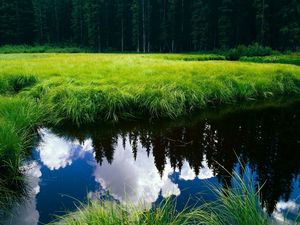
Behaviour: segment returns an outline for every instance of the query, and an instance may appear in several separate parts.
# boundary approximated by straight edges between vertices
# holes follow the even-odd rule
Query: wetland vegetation
[[[214,54],[99,54],[61,54],[46,53],[42,54],[0,54],[0,90],[1,94],[0,111],[1,126],[0,139],[0,153],[2,174],[1,179],[3,194],[3,204],[11,204],[14,194],[6,191],[6,187],[18,186],[20,174],[19,168],[23,159],[30,155],[30,148],[35,137],[36,129],[40,126],[54,126],[71,123],[78,127],[98,122],[113,123],[126,120],[139,120],[143,118],[154,119],[163,118],[172,120],[219,106],[236,105],[245,102],[251,102],[282,97],[296,97],[300,91],[300,69],[297,65],[283,64],[287,61],[275,64],[243,62],[247,60],[256,62],[257,58],[241,58],[241,61],[226,61],[225,56]],[[111,203],[105,203],[97,208],[93,202],[90,207],[81,211],[83,217],[89,218],[94,210],[104,212]],[[161,210],[151,212],[144,212],[139,216],[152,218],[163,216]],[[125,213],[125,209],[121,208],[116,213]],[[7,179],[7,173],[16,179]],[[168,219],[175,221],[179,218],[176,216]],[[180,221],[185,217],[184,213],[177,216],[183,216]],[[291,55],[291,63],[295,56]],[[146,224],[151,224],[149,220]]]
[[[232,224],[236,225],[284,223],[298,223],[299,200],[295,196],[300,191],[297,186],[299,178],[299,123],[298,102],[300,91],[300,2],[295,0],[272,1],[268,0],[115,0],[108,1],[78,0],[1,0],[0,5],[0,223],[18,225],[48,223],[54,218],[49,215],[57,214],[61,216],[54,224]],[[196,204],[185,207],[178,206],[190,197],[182,193],[184,187],[194,190],[207,189],[203,181],[214,181],[215,195],[209,195],[208,202],[199,205],[200,199],[191,199]],[[139,204],[125,204],[119,189],[128,182],[139,187],[137,195],[128,194],[135,200],[148,200],[146,209],[138,210]],[[61,199],[64,194],[74,194],[82,204],[76,209],[74,202]],[[244,170],[250,170],[253,176],[250,181],[244,181]],[[245,168],[238,170],[238,158],[245,162]],[[74,173],[81,182],[74,183]],[[147,193],[146,199],[141,198],[142,193]],[[102,199],[106,193],[109,199]],[[129,126],[139,122],[139,126]],[[175,201],[174,196],[182,199]],[[61,208],[61,202],[67,208]],[[64,211],[71,211],[67,216]],[[287,210],[294,211],[292,215]]]
[[[201,224],[205,225],[238,224],[265,225],[276,224],[274,219],[270,218],[266,212],[264,212],[260,206],[260,198],[259,193],[253,188],[250,180],[245,181],[251,183],[245,183],[244,179],[235,173],[234,177],[239,185],[232,189],[214,188],[214,191],[218,199],[215,202],[205,203],[200,207],[194,208],[186,208],[178,212],[176,209],[176,200],[167,199],[152,209],[148,210],[144,208],[143,204],[137,205],[128,205],[117,204],[109,201],[101,202],[90,202],[87,206],[79,208],[76,212],[63,217],[52,224],[63,225],[88,224],[95,225],[99,224],[108,225],[114,224],[123,225],[155,225],[159,224],[182,225],[197,225]]]

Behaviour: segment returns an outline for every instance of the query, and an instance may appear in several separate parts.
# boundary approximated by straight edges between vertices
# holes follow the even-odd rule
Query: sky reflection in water
[[[233,115],[226,118],[213,120],[203,120],[191,124],[185,123],[177,125],[156,127],[146,127],[114,128],[91,131],[57,132],[44,128],[39,130],[41,138],[34,154],[34,159],[26,165],[26,179],[32,189],[25,201],[13,208],[12,212],[15,216],[6,224],[35,224],[52,220],[54,214],[61,214],[66,211],[75,209],[74,203],[77,200],[84,201],[86,197],[97,198],[108,194],[115,199],[123,203],[145,203],[145,207],[149,208],[163,197],[178,196],[179,208],[183,206],[189,197],[201,194],[201,197],[208,201],[214,198],[208,187],[212,184],[216,185],[231,184],[231,179],[223,168],[230,172],[239,170],[237,156],[247,164],[248,171],[253,174],[258,184],[264,184],[262,195],[267,210],[272,213],[280,221],[286,212],[295,213],[299,208],[300,201],[296,198],[300,195],[299,182],[300,160],[299,146],[300,128],[299,107],[288,109],[283,109]]]

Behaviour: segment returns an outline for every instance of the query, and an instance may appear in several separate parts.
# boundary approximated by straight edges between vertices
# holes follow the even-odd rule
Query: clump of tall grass
[[[0,97],[0,216],[4,213],[6,208],[10,206],[12,202],[23,195],[22,190],[25,188],[20,188],[21,185],[24,185],[21,170],[20,172],[20,167],[23,160],[31,151],[25,151],[30,148],[32,144],[36,128],[42,121],[42,112],[38,107],[38,106],[27,99],[22,99],[18,97],[11,98],[11,97]]]
[[[41,98],[41,105],[47,109],[51,116],[51,121],[56,121],[69,120],[78,125],[99,121],[116,121],[123,119],[146,116],[154,118],[175,118],[189,113],[193,111],[200,110],[212,106],[224,104],[230,104],[248,100],[268,98],[276,96],[295,95],[300,93],[300,80],[291,73],[283,71],[277,71],[272,75],[270,74],[268,78],[259,78],[254,82],[246,80],[242,80],[229,76],[222,76],[201,82],[197,85],[188,85],[179,83],[171,85],[164,85],[156,84],[145,86],[141,89],[137,87],[132,87],[130,91],[122,88],[118,89],[110,87],[76,87],[69,85],[62,87],[55,87],[47,91]]]
[[[195,208],[190,212],[195,220],[196,224],[209,225],[229,225],[227,224],[236,225],[267,225],[290,224],[299,224],[299,216],[295,215],[295,221],[291,221],[286,218],[288,212],[283,215],[283,221],[279,221],[271,214],[267,212],[261,199],[261,192],[264,187],[258,186],[255,182],[255,178],[250,176],[243,165],[240,164],[243,176],[237,172],[233,172],[231,184],[224,187],[212,187],[212,191],[216,194],[217,200],[208,203],[204,203],[201,207]],[[300,211],[298,213],[300,216]]]
[[[233,186],[224,188],[212,186],[212,191],[216,194],[217,200],[205,203],[201,206],[193,207],[187,207],[181,211],[176,211],[176,200],[170,198],[149,210],[145,210],[142,204],[138,205],[126,204],[122,204],[110,201],[95,201],[89,202],[86,206],[82,204],[78,207],[77,211],[58,218],[53,224],[60,225],[82,225],[87,224],[94,225],[98,224],[105,225],[178,225],[229,225],[275,225],[278,221],[266,212],[263,207],[260,196],[260,189],[256,190],[256,186],[253,179],[249,177],[242,177],[237,173],[233,173]]]
[[[223,225],[227,224],[238,225],[242,224],[245,225],[266,225],[270,224],[271,220],[270,216],[266,212],[263,208],[260,198],[260,190],[256,190],[256,186],[254,183],[253,179],[249,177],[245,178],[234,172],[233,177],[233,186],[224,188],[214,187],[213,190],[216,194],[218,198],[216,201],[210,203],[206,203],[197,209],[192,212],[194,216],[200,224],[207,225]]]
[[[13,164],[6,163],[6,165],[1,167],[0,172],[1,170],[0,183],[0,218],[5,218],[4,217],[4,215],[8,213],[9,210],[12,206],[14,204],[21,199],[26,196],[26,185],[24,179],[24,177],[21,171],[15,169]],[[0,223],[1,223],[1,219],[0,219]]]
[[[94,225],[162,225],[190,225],[194,224],[187,211],[177,212],[173,201],[169,199],[162,202],[160,205],[149,210],[142,205],[119,204],[115,202],[109,201],[92,201],[86,206],[81,205],[76,212],[60,217],[58,221],[51,223],[54,225],[81,225],[85,224]]]
[[[15,75],[7,76],[0,76],[0,94],[15,94],[26,88],[28,88],[32,86],[37,83],[37,79],[35,76],[29,75],[17,74],[13,74]]]
[[[0,169],[12,169],[12,171],[18,170],[21,161],[24,156],[26,147],[30,146],[33,136],[35,128],[41,121],[42,115],[41,111],[36,104],[32,103],[31,101],[19,98],[0,97]]]

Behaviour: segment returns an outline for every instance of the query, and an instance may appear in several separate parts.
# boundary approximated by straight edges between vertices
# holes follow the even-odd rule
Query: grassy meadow
[[[0,55],[0,92],[4,95],[16,94],[39,103],[49,114],[51,122],[58,123],[62,121],[71,121],[77,124],[91,123],[97,120],[118,120],[145,116],[175,118],[206,107],[210,105],[231,104],[237,102],[299,93],[300,81],[300,70],[297,66],[273,64],[257,64],[241,62],[217,61],[190,61],[180,60],[184,57],[193,57],[192,55],[184,56],[163,55],[166,59],[159,55],[105,54],[15,54]],[[171,61],[167,57],[172,57]]]

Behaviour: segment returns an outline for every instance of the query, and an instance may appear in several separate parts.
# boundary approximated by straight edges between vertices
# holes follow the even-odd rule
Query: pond
[[[273,106],[243,110],[229,110],[224,113],[218,112],[180,120],[173,122],[162,121],[138,123],[134,122],[115,125],[99,125],[80,129],[67,127],[60,129],[43,128],[39,129],[39,139],[33,151],[33,157],[28,160],[24,166],[24,177],[30,188],[25,199],[11,208],[11,216],[5,219],[5,224],[24,225],[52,222],[56,215],[61,215],[68,211],[75,210],[79,202],[85,202],[87,198],[96,199],[109,196],[117,201],[135,203],[143,202],[149,208],[163,199],[170,196],[176,196],[179,210],[187,204],[194,204],[199,197],[207,202],[216,198],[210,186],[230,185],[231,181],[230,173],[234,171],[241,172],[240,161],[246,165],[246,174],[254,179],[255,183],[262,187],[262,199],[266,210],[280,220],[285,213],[289,212],[289,217],[293,217],[293,213],[299,209],[300,201],[298,197],[300,193],[300,103],[296,103],[283,107],[277,107]]]

